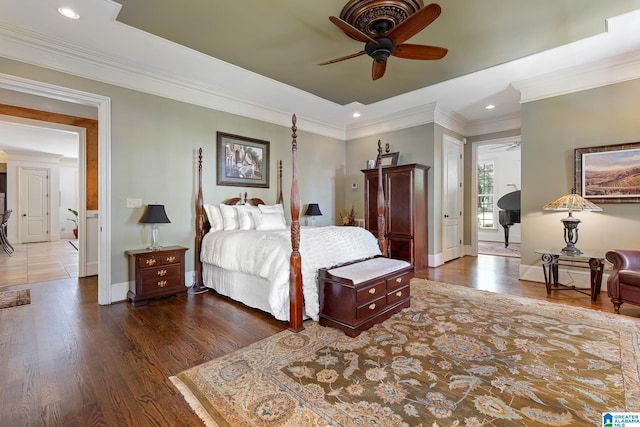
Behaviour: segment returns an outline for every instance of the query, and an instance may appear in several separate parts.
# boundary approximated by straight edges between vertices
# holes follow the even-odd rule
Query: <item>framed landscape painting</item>
[[[633,143],[583,148],[575,149],[575,177],[576,191],[585,198],[595,203],[640,203],[640,142]]]
[[[269,188],[269,141],[265,141],[221,132],[217,132],[217,184],[225,186],[236,186],[265,188]]]

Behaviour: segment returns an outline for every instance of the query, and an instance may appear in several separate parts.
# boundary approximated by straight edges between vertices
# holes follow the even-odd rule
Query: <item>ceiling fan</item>
[[[521,141],[514,141],[512,142],[508,142],[496,145],[488,149],[491,150],[511,151],[515,151],[520,149]]]
[[[403,43],[432,23],[441,14],[441,7],[437,4],[433,3],[421,8],[410,14],[405,13],[401,14],[395,13],[384,15],[390,8],[387,1],[386,6],[376,5],[379,9],[371,14],[371,4],[367,4],[365,14],[346,20],[330,15],[329,20],[349,36],[358,41],[365,43],[364,49],[360,52],[324,62],[317,65],[326,65],[357,57],[366,54],[373,58],[372,73],[373,81],[380,78],[385,74],[388,56],[419,60],[439,60],[447,54],[448,49],[440,47]],[[358,25],[351,25],[357,21]],[[341,17],[345,14],[343,9]]]

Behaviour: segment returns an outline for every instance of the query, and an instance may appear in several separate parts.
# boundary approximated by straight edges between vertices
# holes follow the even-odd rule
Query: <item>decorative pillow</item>
[[[262,213],[279,213],[283,215],[284,215],[284,209],[282,204],[268,205],[261,204],[257,206]]]
[[[219,206],[223,222],[223,230],[235,230],[239,229],[239,225],[237,211],[236,206],[221,204]]]
[[[218,231],[223,229],[223,221],[219,206],[205,204],[204,209],[211,227],[211,231]]]
[[[253,206],[247,204],[245,205],[239,205],[233,206],[237,209],[238,225],[240,230],[246,230],[255,229],[255,223],[251,213],[259,212],[259,209]]]
[[[258,206],[259,210],[264,214],[277,214],[281,216],[281,222],[284,224],[286,229],[286,221],[284,213],[284,209],[282,204],[268,205],[261,204],[259,205]]]
[[[252,213],[253,218],[255,222],[255,226],[256,230],[286,230],[287,226],[283,215],[277,212],[273,213],[265,213],[258,211]]]

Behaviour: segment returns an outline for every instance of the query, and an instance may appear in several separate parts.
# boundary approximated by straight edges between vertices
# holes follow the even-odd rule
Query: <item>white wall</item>
[[[67,219],[73,217],[72,213],[68,211],[68,207],[77,210],[79,209],[78,197],[78,163],[77,159],[61,159],[60,170],[60,181],[59,190],[60,194],[59,215],[60,220],[59,227],[59,233],[61,238],[66,239],[74,239],[73,231],[75,224]]]

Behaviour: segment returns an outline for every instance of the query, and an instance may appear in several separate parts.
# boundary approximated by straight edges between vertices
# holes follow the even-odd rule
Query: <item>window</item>
[[[494,210],[494,174],[495,166],[493,161],[482,161],[478,163],[478,169],[477,173],[478,179],[478,198],[477,203],[478,209],[477,216],[480,229],[497,229],[496,218]]]

